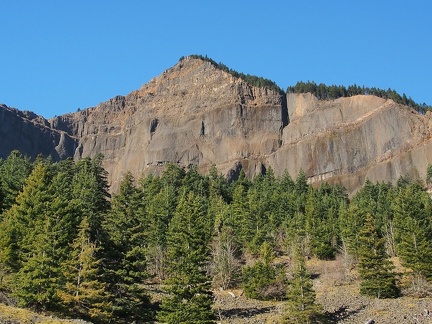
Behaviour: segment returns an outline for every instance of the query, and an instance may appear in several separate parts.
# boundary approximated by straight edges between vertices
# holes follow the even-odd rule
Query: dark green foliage
[[[398,297],[400,292],[397,284],[397,280],[393,264],[388,259],[385,249],[385,240],[379,234],[376,229],[373,217],[367,213],[364,226],[360,231],[359,238],[360,245],[358,253],[359,255],[359,260],[358,267],[361,281],[360,288],[360,293],[366,295],[379,298],[393,298]]]
[[[323,259],[333,259],[340,247],[355,261],[349,265],[354,268],[357,262],[362,281],[362,293],[380,298],[397,296],[396,278],[386,255],[399,256],[404,266],[412,270],[413,281],[432,280],[430,260],[432,256],[432,205],[430,197],[421,184],[402,178],[395,185],[366,181],[363,188],[349,201],[344,188],[324,183],[317,187],[309,185],[306,173],[301,170],[294,181],[287,172],[278,179],[271,168],[249,180],[242,169],[238,179],[230,184],[213,166],[208,175],[201,175],[195,166],[186,170],[170,164],[160,176],[144,176],[137,183],[130,173],[125,174],[119,190],[111,199],[101,158],[74,161],[70,159],[57,163],[39,158],[33,164],[15,151],[10,158],[0,161],[0,198],[3,202],[0,223],[0,292],[7,296],[14,296],[21,305],[37,309],[74,315],[96,322],[146,322],[154,320],[149,299],[144,288],[150,281],[163,283],[169,296],[163,300],[158,317],[162,322],[213,322],[211,285],[226,288],[243,286],[249,298],[295,300],[286,321],[307,321],[314,316],[319,321],[319,310],[312,307],[314,298],[310,286],[310,277],[304,267],[296,268],[286,297],[286,267],[274,263],[274,255],[283,256],[293,247],[298,247],[302,257],[313,256]],[[258,260],[240,272],[242,263],[251,256]],[[18,173],[17,180],[12,175],[14,169]],[[367,214],[375,216],[367,221]],[[299,293],[300,287],[307,295]]]
[[[134,179],[131,173],[127,173],[124,177],[120,186],[119,194],[114,195],[112,202],[112,209],[108,214],[103,225],[109,238],[109,244],[110,248],[107,252],[105,263],[107,273],[106,276],[111,297],[113,312],[116,317],[142,321],[150,319],[150,304],[149,299],[142,286],[145,280],[149,277],[147,269],[146,258],[146,220],[143,207],[141,205],[143,200],[140,191],[137,190],[134,183]]]
[[[211,59],[206,56],[198,55],[193,55],[188,55],[188,57],[202,60],[210,63],[217,68],[230,74],[237,78],[239,78],[250,84],[254,86],[270,89],[276,91],[280,94],[284,94],[284,91],[274,82],[270,80],[265,78],[247,74],[240,73],[234,70],[229,68],[222,63],[218,63]],[[179,61],[185,60],[185,57],[181,57]]]
[[[39,157],[31,168],[32,172],[25,180],[22,188],[18,193],[14,204],[4,213],[4,217],[0,224],[1,231],[0,240],[0,269],[4,291],[11,291],[20,305],[31,307],[40,310],[59,310],[62,306],[62,301],[57,293],[62,290],[66,281],[62,267],[69,262],[73,250],[71,242],[76,238],[82,217],[92,209],[96,212],[96,207],[89,206],[96,200],[83,204],[77,188],[78,180],[77,175],[81,174],[73,161],[69,160],[54,164]],[[81,184],[81,189],[92,182],[88,181],[85,185]],[[96,189],[93,198],[99,196]],[[100,229],[93,228],[94,233]],[[96,172],[103,172],[101,168]]]
[[[346,205],[347,201],[347,197],[345,191],[339,187],[330,185],[323,183],[318,190],[310,189],[307,196],[305,210],[306,228],[306,232],[309,236],[311,254],[321,259],[333,259],[335,258],[340,239],[339,238],[339,229],[337,225],[338,213],[340,207]]]
[[[0,213],[5,210],[9,209],[13,204],[20,191],[22,191],[23,186],[26,179],[29,175],[31,171],[32,167],[30,160],[17,151],[12,151],[10,155],[0,164]]]
[[[207,213],[204,198],[193,193],[194,192],[184,193],[181,197],[174,216],[169,225],[167,240],[167,250],[168,278],[165,282],[170,296],[163,299],[160,312],[157,313],[158,320],[164,323],[214,323],[215,316],[212,311],[213,297],[210,288],[211,280],[206,273],[205,266],[209,259],[209,241],[206,218]]]
[[[432,164],[429,164],[427,168],[426,178],[426,182],[429,186],[432,182]]]
[[[284,323],[321,323],[322,317],[322,311],[315,301],[316,297],[313,287],[312,280],[306,268],[304,257],[300,250],[297,247],[294,258],[293,277],[289,282],[286,294],[287,301],[285,305],[284,318]]]
[[[82,214],[87,216],[90,225],[91,233],[91,239],[98,244],[104,241],[102,230],[102,223],[104,216],[110,207],[109,201],[108,200],[110,196],[108,192],[107,176],[106,172],[102,167],[102,157],[100,156],[93,160],[86,158],[77,162],[75,166],[75,170],[71,185],[72,197],[77,200],[78,208]]]
[[[250,266],[243,269],[243,279],[245,296],[249,298],[260,299],[262,300],[273,299],[273,296],[269,296],[267,292],[271,286],[275,284],[276,278],[276,272],[274,268],[271,264],[267,264],[260,260],[259,260],[252,266]]]
[[[264,242],[261,247],[260,252],[261,256],[259,260],[255,262],[252,266],[248,266],[243,269],[243,283],[245,296],[249,298],[253,298],[262,300],[283,299],[285,290],[285,281],[283,272],[281,268],[279,268],[272,264],[274,258],[273,251],[273,247],[268,242]]]
[[[227,203],[231,202],[231,191],[228,182],[223,176],[223,175],[218,172],[215,165],[212,165],[212,166],[209,171],[208,177],[209,185],[209,196],[213,196],[217,195],[222,197]]]
[[[304,82],[300,81],[294,86],[287,87],[287,93],[311,93],[319,99],[335,99],[343,97],[349,97],[357,95],[374,95],[386,99],[391,99],[397,103],[411,107],[421,113],[425,113],[427,110],[431,110],[432,107],[425,104],[418,104],[410,97],[408,98],[404,93],[402,96],[392,89],[384,90],[373,87],[372,88],[361,86],[355,84],[347,87],[339,85],[334,85],[328,86],[321,83],[318,85],[314,82]]]
[[[418,183],[414,183],[401,188],[394,200],[393,204],[395,228],[397,243],[397,252],[401,259],[403,264],[411,269],[418,275],[424,276],[430,280],[432,279],[432,264],[430,261],[432,258],[432,203],[429,195]]]
[[[56,227],[56,217],[50,207],[51,196],[48,190],[50,181],[46,165],[37,164],[30,175],[26,180],[24,188],[17,198],[16,203],[11,209],[6,217],[13,219],[16,226],[15,230],[20,240],[17,245],[18,251],[17,274],[13,277],[16,283],[13,289],[14,294],[18,299],[20,305],[39,309],[50,309],[57,303],[56,291],[60,284],[61,276],[59,265],[58,247],[56,238],[59,228]],[[27,228],[33,229],[29,232]]]

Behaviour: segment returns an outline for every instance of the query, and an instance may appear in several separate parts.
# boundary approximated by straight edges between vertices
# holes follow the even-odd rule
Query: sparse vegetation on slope
[[[284,94],[284,91],[274,82],[266,78],[260,77],[253,75],[241,73],[229,68],[224,64],[220,62],[218,63],[212,59],[205,56],[193,54],[188,56],[188,57],[202,60],[210,63],[217,68],[230,74],[237,78],[239,78],[252,85],[257,87],[266,88],[273,90],[281,94]],[[178,61],[182,61],[185,57],[181,57]]]
[[[425,103],[421,104],[417,103],[410,97],[405,94],[401,95],[394,90],[391,89],[385,90],[373,87],[358,86],[356,84],[346,87],[342,85],[326,85],[322,83],[318,85],[312,81],[305,82],[299,81],[296,85],[287,87],[287,93],[311,93],[319,99],[325,100],[328,99],[335,99],[343,97],[349,97],[357,95],[372,95],[386,99],[390,99],[396,102],[410,107],[421,113],[424,113],[429,110],[432,110],[432,106],[430,106]]]

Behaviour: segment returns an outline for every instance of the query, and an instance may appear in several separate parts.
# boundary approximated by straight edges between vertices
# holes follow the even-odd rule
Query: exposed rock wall
[[[50,156],[56,161],[72,155],[76,148],[78,141],[64,132],[51,128],[47,120],[28,111],[22,111],[0,104],[0,157],[5,158],[14,150],[18,150],[27,155],[34,158],[41,153],[44,156]]]
[[[424,179],[427,166],[432,160],[431,124],[430,115],[423,116],[392,101],[370,96],[361,96],[322,101],[310,94],[289,94],[285,96],[271,90],[255,87],[199,59],[187,58],[127,96],[118,96],[95,107],[47,120],[30,113],[0,106],[0,155],[5,156],[14,148],[34,157],[40,153],[59,159],[71,156],[77,159],[102,153],[105,157],[104,165],[109,173],[109,180],[115,192],[123,173],[130,171],[137,177],[149,172],[156,173],[163,171],[165,163],[175,163],[181,166],[197,165],[204,173],[214,163],[223,174],[235,177],[242,167],[250,177],[271,166],[278,176],[286,170],[295,178],[301,168],[309,177],[311,184],[326,181],[343,184],[351,193],[359,189],[367,178],[373,181],[395,181],[401,176]]]
[[[430,117],[420,115],[407,107],[400,106],[392,101],[372,96],[358,96],[328,101],[320,101],[310,94],[289,94],[287,99],[290,123],[283,131],[281,148],[269,157],[268,162],[279,173],[286,168],[294,177],[302,168],[309,177],[310,182],[330,181],[343,184],[351,192],[357,191],[367,178],[374,182],[396,181],[401,175],[415,179],[425,179],[427,165],[432,161]]]
[[[285,98],[277,92],[252,86],[237,78],[214,67],[211,63],[196,59],[185,59],[138,90],[124,97],[119,96],[88,110],[55,118],[50,121],[53,127],[67,132],[73,136],[79,138],[79,146],[74,154],[76,158],[104,153],[105,165],[110,175],[110,180],[115,188],[125,170],[129,170],[139,177],[143,173],[160,171],[165,163],[176,163],[181,166],[198,165],[203,172],[215,163],[224,174],[235,167],[237,161],[252,160],[246,170],[251,176],[265,155],[275,151],[280,147],[283,115],[286,114]]]

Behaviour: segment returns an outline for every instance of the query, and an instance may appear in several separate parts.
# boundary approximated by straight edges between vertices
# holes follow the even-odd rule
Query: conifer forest
[[[284,301],[284,323],[325,323],[325,315],[316,302],[311,278],[304,261],[310,258],[332,260],[342,253],[350,256],[360,279],[360,293],[375,298],[397,298],[407,292],[406,286],[417,287],[416,294],[423,294],[420,284],[432,282],[432,200],[427,188],[432,177],[432,168],[423,182],[400,178],[395,184],[366,182],[360,191],[349,197],[344,187],[324,183],[314,187],[308,184],[306,173],[301,170],[295,179],[287,173],[277,178],[271,169],[249,180],[242,171],[237,180],[229,183],[213,166],[205,176],[194,167],[186,169],[168,164],[160,175],[149,175],[136,179],[129,173],[124,174],[118,192],[110,194],[106,172],[102,166],[102,156],[75,161],[70,159],[55,163],[42,157],[33,161],[14,150],[8,157],[0,161],[0,297],[11,304],[39,312],[50,312],[63,317],[79,318],[96,323],[216,323],[217,318],[212,306],[214,289],[241,288],[247,298]],[[156,302],[149,297],[148,285],[159,284],[164,293],[163,299]],[[397,272],[392,261],[396,256],[409,271],[403,274]],[[289,263],[275,262],[284,255]]]

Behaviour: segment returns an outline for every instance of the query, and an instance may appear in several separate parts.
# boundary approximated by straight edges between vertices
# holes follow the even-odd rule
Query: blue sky
[[[240,72],[258,75],[273,80],[283,89],[301,80],[320,83],[349,85],[354,83],[371,87],[391,88],[412,97],[416,102],[432,104],[432,1],[369,0],[363,1],[305,1],[277,0],[257,1],[223,0],[215,1],[71,0],[1,0],[0,5],[0,103],[23,110],[31,110],[47,118],[93,106],[117,95],[124,95],[137,89],[176,63],[180,57],[192,54],[205,55]]]

